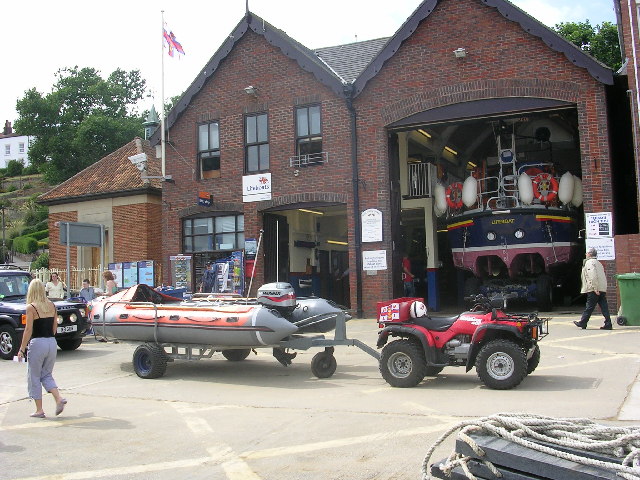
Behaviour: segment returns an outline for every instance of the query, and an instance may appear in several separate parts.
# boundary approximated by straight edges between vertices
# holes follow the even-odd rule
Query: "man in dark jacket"
[[[206,269],[203,274],[201,292],[206,293],[212,293],[214,288],[216,275],[215,270],[215,264],[212,262],[207,262]]]

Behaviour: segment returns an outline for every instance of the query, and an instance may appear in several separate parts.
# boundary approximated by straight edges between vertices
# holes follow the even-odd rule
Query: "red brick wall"
[[[577,103],[581,133],[580,140],[586,211],[611,211],[609,152],[604,87],[585,70],[575,66],[562,54],[552,50],[538,38],[527,33],[517,24],[506,19],[496,10],[477,0],[442,0],[356,99],[359,172],[363,183],[360,192],[360,209],[377,208],[383,212],[385,241],[378,244],[363,244],[364,249],[386,249],[390,268],[373,276],[363,275],[363,306],[367,316],[375,315],[376,302],[392,297],[392,258],[387,125],[408,115],[439,106],[477,99],[512,96],[550,98]],[[354,209],[352,201],[349,118],[345,102],[260,36],[249,31],[234,47],[170,131],[173,148],[167,150],[167,173],[174,176],[175,184],[164,184],[163,258],[181,252],[181,225],[179,212],[196,203],[198,190],[209,191],[218,202],[241,202],[241,181],[243,173],[243,111],[269,111],[270,155],[274,197],[301,192],[347,193],[349,197],[347,208],[349,223],[350,264],[355,267]],[[296,178],[287,161],[294,152],[294,106],[301,97],[318,99],[322,105],[324,148],[330,155],[330,164],[304,171]],[[196,123],[206,119],[219,119],[221,136],[221,179],[196,180]],[[258,204],[244,204],[246,237],[257,237],[261,222]],[[465,59],[454,59],[453,50],[463,45],[469,52]],[[258,99],[252,99],[242,91],[248,84],[258,88]],[[355,275],[351,275],[352,304],[355,308]]]
[[[388,219],[391,214],[390,206],[385,125],[415,113],[440,106],[478,99],[513,96],[550,98],[576,103],[578,108],[585,204],[585,211],[612,211],[610,181],[609,149],[604,86],[595,80],[586,70],[576,67],[562,54],[552,50],[538,38],[527,33],[517,24],[506,19],[497,11],[476,0],[442,0],[427,19],[423,21],[357,98],[355,104],[358,111],[358,138],[360,170],[367,173],[367,188],[361,192],[361,208],[379,208]],[[364,307],[370,315],[375,302],[392,296],[391,269],[374,276],[364,276]],[[452,52],[459,47],[465,47],[469,53],[462,59],[455,58]],[[384,238],[391,238],[390,225],[385,223]],[[387,244],[388,258],[392,257],[391,247]]]
[[[181,236],[182,232],[180,212],[196,204],[198,191],[206,191],[212,194],[214,203],[234,203],[243,205],[245,218],[245,238],[258,238],[262,222],[260,210],[265,207],[259,203],[242,203],[242,177],[244,173],[244,112],[268,111],[269,117],[270,171],[272,175],[272,197],[278,198],[291,193],[304,192],[349,194],[351,182],[350,132],[346,104],[330,90],[261,36],[249,30],[221,63],[215,75],[210,79],[170,131],[170,139],[174,145],[167,152],[167,173],[173,176],[175,183],[166,183],[163,192],[165,203],[163,213],[163,260],[168,263],[168,256],[182,253]],[[289,158],[295,154],[294,108],[296,104],[320,103],[322,112],[323,150],[329,152],[329,164],[301,169],[299,176],[294,176],[294,168],[289,166]],[[196,124],[207,119],[220,121],[221,178],[197,180],[196,173],[197,138]],[[257,261],[255,285],[263,283],[263,261]],[[242,90],[249,84],[258,88],[258,96],[254,99]],[[169,269],[165,268],[165,281],[169,281]]]
[[[57,224],[60,222],[78,222],[78,216],[77,211],[72,211],[68,212],[54,213],[48,215],[49,243],[49,269],[66,269],[67,253],[66,246],[60,244],[60,229]],[[70,249],[71,266],[75,266],[77,255],[77,248],[73,246]],[[62,279],[67,283],[68,279]]]
[[[113,262],[127,262],[143,260],[153,260],[159,263],[162,259],[161,220],[161,209],[160,205],[148,203],[143,203],[114,207],[112,212],[113,218]]]

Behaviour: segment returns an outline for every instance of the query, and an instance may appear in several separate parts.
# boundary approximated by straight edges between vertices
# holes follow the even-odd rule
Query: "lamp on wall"
[[[455,49],[453,52],[455,57],[458,58],[462,58],[466,57],[467,53],[467,50],[463,47],[462,47]]]
[[[245,93],[251,96],[257,97],[257,88],[251,85],[248,86],[244,88],[244,90]]]

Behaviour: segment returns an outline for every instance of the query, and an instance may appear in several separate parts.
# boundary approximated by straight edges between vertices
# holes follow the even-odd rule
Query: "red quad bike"
[[[478,377],[488,388],[505,390],[517,386],[525,377],[536,369],[540,360],[540,351],[537,341],[548,334],[548,318],[539,318],[537,313],[515,314],[506,313],[482,295],[467,298],[473,306],[471,310],[451,317],[437,317],[428,315],[426,307],[418,298],[401,298],[378,304],[380,330],[377,345],[378,349],[383,347],[379,367],[383,377],[392,387],[415,387],[427,376],[436,376],[445,366],[465,366],[467,372],[475,365]],[[390,336],[399,338],[388,343]]]

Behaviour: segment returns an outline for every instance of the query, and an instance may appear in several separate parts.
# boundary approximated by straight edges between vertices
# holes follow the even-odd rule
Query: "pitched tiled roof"
[[[160,194],[162,186],[161,179],[149,179],[147,184],[141,177],[142,172],[127,158],[144,152],[147,156],[147,165],[146,176],[161,176],[161,161],[155,157],[155,149],[150,146],[149,142],[137,138],[86,168],[74,176],[40,196],[37,202],[48,205],[60,204],[91,200],[108,196],[114,197],[130,195],[145,192],[154,192]]]
[[[365,68],[369,63],[382,49],[388,40],[388,37],[375,39],[330,47],[319,48],[315,50],[316,55],[328,65],[340,76],[342,80],[348,83],[352,83]]]

